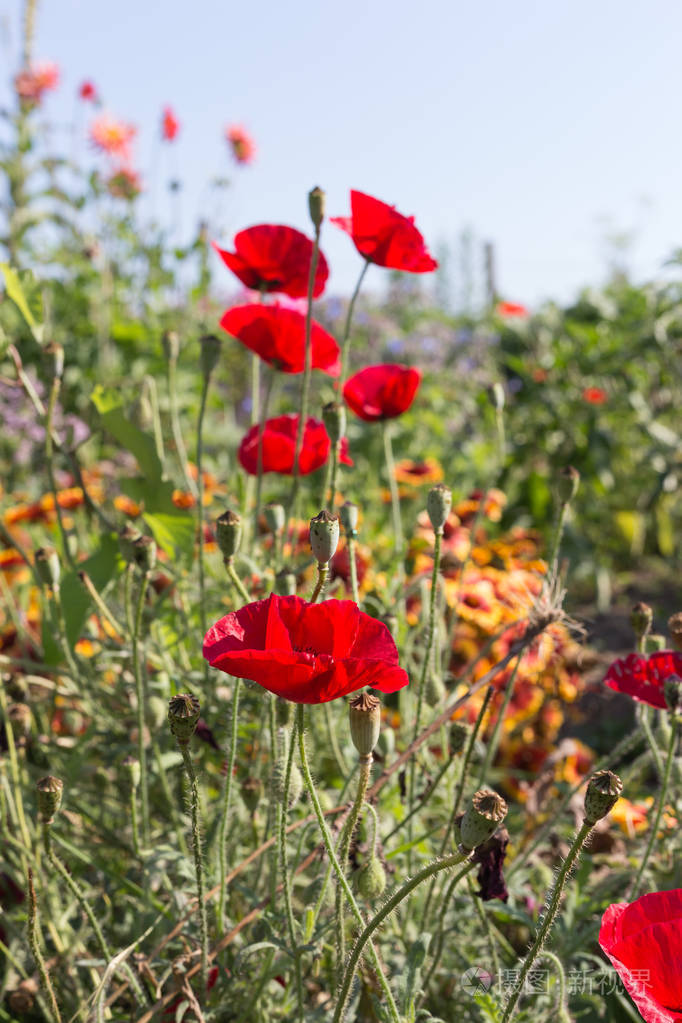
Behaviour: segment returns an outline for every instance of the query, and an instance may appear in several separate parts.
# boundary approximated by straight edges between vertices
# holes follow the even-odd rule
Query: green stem
[[[526,978],[539,954],[553,924],[559,909],[564,888],[571,870],[577,858],[593,828],[595,824],[584,820],[560,869],[546,909],[532,945],[524,960],[504,1010],[501,1023],[507,1023],[512,1017],[525,984]]]
[[[454,760],[455,754],[451,753],[440,768],[437,774],[419,800],[403,819],[399,821],[383,839],[384,845],[409,822],[430,799],[438,785]]]
[[[196,498],[197,494],[197,488],[189,473],[187,454],[180,422],[177,395],[177,360],[173,356],[167,359],[168,377],[168,385],[172,433],[182,474],[189,492]]]
[[[140,782],[142,821],[142,837],[145,848],[149,848],[150,836],[149,785],[147,765],[145,727],[146,729],[146,712],[147,698],[146,675],[141,655],[141,639],[143,612],[148,581],[148,574],[144,573],[140,583],[132,635],[132,655],[136,692],[138,740],[138,759],[140,766]]]
[[[355,972],[364,947],[372,935],[390,914],[419,884],[443,870],[447,870],[467,860],[470,855],[469,851],[462,852],[458,851],[443,859],[437,860],[427,865],[405,883],[384,903],[379,911],[367,924],[352,949],[341,985],[332,1023],[341,1023],[345,1014],[346,1006]],[[474,864],[467,864],[465,870],[458,873],[457,880],[471,869]]]
[[[561,543],[563,536],[569,504],[568,502],[563,502],[560,506],[560,508],[552,544],[550,556],[548,561],[549,569],[547,578],[551,579],[555,577],[558,565],[558,561]]]
[[[33,881],[33,875],[29,867],[28,874],[29,908],[28,919],[28,927],[29,943],[40,974],[43,987],[48,998],[52,1015],[56,1023],[61,1023],[61,1017],[47,967],[40,948],[38,935],[37,918],[37,903]]]
[[[234,770],[236,759],[238,736],[238,717],[241,680],[237,678],[234,682],[232,697],[230,743],[228,756],[227,771],[223,793],[219,841],[219,867],[220,887],[218,913],[218,924],[220,936],[224,935],[226,888],[225,880],[227,873],[227,831]]]
[[[191,796],[191,822],[198,906],[201,934],[201,976],[202,990],[205,990],[208,976],[208,931],[207,914],[204,893],[203,861],[201,846],[199,793],[196,775],[187,743],[178,742],[190,784]]]
[[[399,494],[395,472],[395,464],[393,455],[390,426],[387,420],[382,423],[383,429],[384,453],[391,498],[392,515],[395,549],[396,554],[402,559],[404,544]]]
[[[343,890],[356,922],[364,928],[365,922],[348,882],[335,854],[333,841],[324,817],[310,771],[305,747],[304,726],[304,704],[298,704],[297,712],[299,751],[304,781],[309,794],[328,856],[339,883]],[[390,1012],[393,1023],[401,1023],[395,1001],[383,971],[375,948],[370,941],[369,946],[370,956]]]
[[[244,586],[235,569],[232,559],[228,559],[225,563],[227,574],[230,580],[240,596],[246,603],[250,602],[251,598],[248,592]]]
[[[74,682],[78,683],[80,675],[80,671],[69,642],[66,626],[66,621],[63,606],[61,599],[61,593],[59,585],[55,584],[52,588],[52,593],[58,626],[59,637],[65,658],[72,676]]]
[[[356,531],[348,534],[347,541],[349,561],[349,567],[352,597],[355,602],[358,606],[360,602],[357,571],[356,559],[355,555]]]
[[[54,469],[54,447],[53,443],[54,415],[61,382],[59,377],[55,376],[52,381],[45,422],[45,444],[46,466],[49,484],[55,507],[55,511],[62,544],[63,555],[72,570],[76,568],[75,563],[71,553],[68,535],[65,528],[61,508],[59,504]]]
[[[649,707],[641,703],[637,712],[637,717],[648,743],[657,775],[659,780],[663,778],[664,768],[659,748],[651,726]]]
[[[540,957],[549,960],[554,966],[557,972],[559,984],[559,992],[556,1009],[559,1023],[571,1023],[571,1019],[567,1009],[566,994],[566,980],[564,968],[560,960],[554,953],[545,950],[540,953]]]
[[[341,870],[346,872],[351,842],[361,809],[364,803],[369,782],[373,757],[371,753],[366,757],[359,757],[360,771],[355,799],[343,829],[339,843],[338,860]],[[335,935],[337,979],[340,980],[346,952],[345,933],[345,925],[342,888],[337,884],[335,902]]]
[[[476,914],[478,917],[487,940],[493,974],[497,979],[500,975],[500,964],[495,940],[486,911],[484,910],[482,900],[476,891],[474,884],[470,876],[467,877],[468,888]]]
[[[263,440],[268,413],[271,395],[275,377],[275,373],[271,370],[267,375],[262,410],[259,421],[259,426],[257,456],[257,470],[256,493],[253,511],[253,524],[252,549],[254,549],[258,538],[258,526],[259,516],[262,500],[263,470]]]
[[[656,810],[644,855],[642,859],[628,901],[633,901],[637,896],[647,864],[657,837],[658,829],[665,804],[672,771],[672,767],[675,757],[675,748],[678,728],[678,724],[674,713],[670,713],[670,734],[664,769],[659,792]]]
[[[98,612],[103,619],[107,621],[110,625],[120,636],[124,635],[124,629],[107,605],[88,574],[84,571],[79,571],[78,575],[80,580],[84,585]]]
[[[441,903],[436,930],[436,945],[431,964],[422,984],[422,991],[426,992],[431,979],[436,971],[439,964],[443,949],[445,932],[444,927],[445,916],[457,884],[468,870],[473,869],[473,864],[468,864],[465,871],[460,872],[451,879]]]
[[[329,571],[329,563],[317,563],[317,578],[316,585],[310,600],[310,603],[316,603],[320,596],[322,595],[327,582]]]
[[[362,267],[359,277],[357,281],[348,306],[342,341],[342,349],[341,370],[339,380],[339,392],[342,393],[347,374],[352,320],[355,305],[366,273],[370,264],[366,259]]]
[[[203,456],[203,426],[210,380],[209,373],[204,373],[202,379],[202,385],[199,414],[198,413],[196,451],[198,502],[198,567],[199,589],[199,606],[200,624],[202,639],[207,634],[207,622],[205,596],[204,535],[204,489],[202,468]],[[207,684],[209,679],[208,662],[204,660],[204,683]]]
[[[304,1017],[304,999],[300,956],[292,905],[291,890],[286,839],[289,795],[297,726],[297,719],[295,719],[292,726],[287,755],[281,803],[278,809],[278,832],[279,856],[286,917],[292,956],[294,960],[296,989],[299,1021],[303,1023]]]

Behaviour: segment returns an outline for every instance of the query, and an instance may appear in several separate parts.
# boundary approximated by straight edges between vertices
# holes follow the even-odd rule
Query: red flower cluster
[[[351,190],[351,217],[329,218],[351,237],[359,253],[368,261],[383,267],[414,273],[423,273],[435,270],[438,265],[428,252],[424,239],[414,223],[414,218],[402,215],[393,207],[377,199],[356,190]]]
[[[214,243],[214,248],[225,264],[247,288],[269,292],[281,292],[293,298],[306,298],[313,246],[312,241],[302,232],[284,225],[260,224],[241,231],[234,238],[234,253],[223,250]],[[315,277],[314,298],[322,294],[329,274],[328,264],[324,256],[320,251]]]
[[[343,390],[344,399],[353,412],[362,419],[368,421],[379,421],[397,417],[406,411],[412,404],[421,380],[421,373],[416,369],[397,364],[382,364],[365,368],[348,379]]]
[[[204,640],[203,654],[212,666],[231,675],[255,681],[265,689],[292,702],[314,704],[327,702],[368,686],[386,692],[393,692],[406,686],[409,680],[406,672],[398,665],[398,652],[387,626],[359,610],[352,600],[328,600],[314,605],[296,596],[283,597],[272,594],[267,599],[251,603],[219,620],[208,632]]]
[[[682,945],[682,889],[645,894],[631,904],[623,903],[609,906],[602,919],[599,942],[621,979],[646,1023],[682,1023],[682,965],[680,961],[680,949]]]
[[[78,95],[83,101],[96,103],[98,99],[96,88],[93,82],[89,80],[85,80],[79,88]]]
[[[178,134],[180,129],[180,124],[173,111],[170,106],[166,106],[163,111],[162,118],[161,133],[163,141],[174,141]]]
[[[299,415],[283,415],[266,421],[262,433],[258,425],[252,426],[241,442],[238,452],[238,460],[247,473],[254,475],[258,474],[259,446],[263,471],[289,475],[293,474]],[[322,422],[309,416],[305,425],[299,459],[299,475],[307,475],[317,470],[326,462],[331,450],[331,440]],[[339,458],[341,464],[353,465],[348,453],[347,439],[343,438],[340,445]]]
[[[529,313],[528,309],[523,304],[505,301],[500,301],[496,307],[496,311],[502,318],[524,318],[528,317]]]
[[[221,320],[222,328],[276,369],[282,372],[293,374],[303,372],[305,364],[305,316],[297,310],[277,305],[251,304],[232,308],[225,313]],[[311,334],[312,368],[322,370],[334,377],[340,374],[339,348],[334,338],[319,324],[313,320]]]
[[[240,164],[248,164],[252,162],[255,156],[256,150],[255,143],[247,131],[241,126],[234,125],[227,128],[225,132],[226,139],[231,148],[235,161]]]
[[[665,681],[673,675],[682,677],[682,654],[670,650],[653,652],[648,658],[635,652],[622,659],[618,659],[611,664],[604,679],[605,684],[612,689],[630,696],[635,700],[660,709],[666,709],[664,690]]]

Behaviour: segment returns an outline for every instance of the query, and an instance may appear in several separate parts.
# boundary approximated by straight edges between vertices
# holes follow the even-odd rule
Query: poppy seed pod
[[[379,698],[362,691],[349,702],[349,718],[351,738],[361,758],[369,757],[372,753],[378,740],[381,729],[381,704]]]
[[[171,698],[168,705],[168,719],[171,731],[180,746],[187,746],[194,733],[200,716],[200,704],[198,698],[190,693],[182,693]]]
[[[667,707],[674,714],[679,713],[682,709],[682,678],[675,674],[671,674],[664,682],[664,696]]]
[[[286,522],[286,513],[282,504],[273,502],[265,505],[263,510],[268,530],[273,534],[277,535],[284,529]]]
[[[678,612],[670,617],[668,621],[668,630],[670,635],[672,648],[677,651],[682,651],[682,612]]]
[[[346,430],[346,421],[345,406],[333,401],[326,404],[322,407],[322,419],[332,443],[338,443],[345,434]]]
[[[205,334],[200,339],[200,365],[203,376],[207,380],[209,379],[218,362],[221,348],[221,343],[219,338],[212,334]]]
[[[60,579],[60,563],[58,553],[52,548],[45,548],[41,547],[36,551],[35,556],[34,563],[36,571],[42,583],[53,588],[58,587]]]
[[[363,897],[369,901],[379,898],[383,892],[386,886],[386,872],[381,862],[374,854],[359,870],[356,876],[356,886],[358,891]]]
[[[614,773],[608,770],[596,772],[589,781],[584,799],[585,819],[586,823],[595,824],[610,813],[622,793],[623,785],[619,777]]]
[[[275,575],[273,589],[274,593],[281,596],[293,596],[296,592],[296,576],[293,571],[285,566],[278,571]]]
[[[166,359],[170,362],[177,361],[180,350],[180,343],[178,334],[174,331],[165,331],[162,336],[162,348]]]
[[[341,523],[346,534],[353,537],[357,535],[357,528],[359,516],[359,508],[354,502],[346,501],[340,506],[339,514]]]
[[[263,791],[263,785],[260,778],[253,776],[249,776],[242,782],[241,789],[242,798],[249,813],[254,814],[262,797]]]
[[[242,525],[241,516],[229,509],[216,520],[216,539],[226,564],[230,562],[239,549],[242,535]]]
[[[650,606],[642,602],[639,602],[632,607],[630,617],[630,622],[636,637],[639,641],[651,631],[653,619],[653,611]]]
[[[46,374],[49,379],[62,378],[64,367],[64,350],[61,344],[51,340],[43,349]]]
[[[141,535],[133,541],[134,560],[143,573],[152,572],[156,564],[157,554],[157,547],[155,541],[149,536]]]
[[[427,496],[427,511],[432,525],[436,533],[442,533],[444,525],[450,513],[452,505],[452,492],[445,484],[439,483],[430,489]]]
[[[580,480],[580,473],[571,465],[560,468],[557,478],[556,486],[559,502],[563,505],[569,504],[575,497],[578,491]]]
[[[324,219],[326,202],[326,194],[320,187],[315,187],[308,193],[308,202],[311,221],[318,231]]]
[[[504,799],[491,789],[481,789],[474,794],[462,818],[460,826],[460,837],[462,846],[466,849],[471,850],[482,844],[491,837],[505,818],[507,813],[507,805]]]
[[[138,529],[129,523],[118,533],[119,548],[122,556],[128,564],[136,562],[136,550],[135,546],[136,541],[140,539],[142,535]]]
[[[333,515],[325,509],[310,520],[310,543],[313,554],[320,565],[328,564],[336,552],[339,539],[339,519],[337,515]]]
[[[37,795],[38,811],[39,819],[46,824],[51,824],[61,805],[63,790],[63,782],[59,779],[53,776],[48,775],[39,780],[36,785]]]

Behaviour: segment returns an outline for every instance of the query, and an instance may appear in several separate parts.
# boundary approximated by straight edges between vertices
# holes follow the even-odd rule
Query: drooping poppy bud
[[[371,901],[378,899],[383,892],[386,886],[386,872],[380,860],[376,855],[372,855],[368,861],[358,870],[356,877],[356,886],[358,891],[366,900]]]
[[[242,782],[241,789],[242,798],[246,807],[250,814],[254,814],[262,797],[263,791],[263,785],[260,778],[253,776],[249,776]]]

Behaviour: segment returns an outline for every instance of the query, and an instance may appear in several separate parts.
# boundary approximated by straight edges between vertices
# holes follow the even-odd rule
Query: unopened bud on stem
[[[584,800],[585,820],[587,824],[595,824],[610,813],[620,796],[623,788],[622,782],[616,774],[608,770],[602,770],[593,775],[588,784]]]
[[[668,630],[670,635],[672,648],[678,651],[682,651],[682,612],[678,612],[670,617],[668,621]]]
[[[337,549],[339,538],[339,519],[337,515],[333,515],[325,509],[310,520],[310,544],[314,556],[320,565],[326,565],[331,561]]]
[[[318,232],[325,217],[326,193],[319,187],[315,187],[308,193],[308,201],[311,220]]]
[[[571,465],[560,468],[556,483],[557,493],[560,504],[565,505],[569,504],[575,497],[578,491],[580,480],[580,473]]]
[[[639,602],[632,607],[630,617],[630,622],[637,640],[643,639],[651,630],[653,619],[653,612],[650,606],[642,602]]]
[[[264,505],[263,510],[268,530],[273,534],[278,535],[284,528],[286,521],[286,513],[282,504],[275,502]]]
[[[36,785],[37,793],[38,813],[40,821],[46,824],[51,824],[61,804],[63,791],[63,782],[58,778],[48,775],[39,780]]]
[[[365,758],[371,755],[377,743],[381,728],[381,708],[380,699],[362,691],[349,702],[349,718],[351,738],[361,758]]]
[[[200,342],[200,364],[203,376],[207,380],[209,379],[218,362],[221,348],[221,342],[219,338],[212,334],[202,335]]]
[[[171,731],[180,746],[187,746],[196,728],[200,715],[200,704],[198,698],[189,692],[177,695],[170,699],[168,707],[168,719]]]
[[[226,563],[230,562],[239,549],[242,535],[242,524],[241,517],[231,510],[226,510],[216,521],[216,540]]]
[[[452,505],[452,494],[450,489],[443,483],[439,483],[430,489],[427,498],[427,510],[430,520],[435,532],[442,533],[443,527],[450,513]]]
[[[346,430],[346,418],[345,407],[337,402],[329,402],[322,407],[322,417],[324,425],[333,444],[338,443],[345,434]]]
[[[178,359],[180,348],[180,343],[178,334],[174,331],[165,331],[162,337],[162,346],[165,357],[169,362],[173,362]]]
[[[339,510],[340,521],[346,534],[353,537],[357,534],[357,528],[359,516],[359,508],[354,502],[346,501],[341,506]]]

